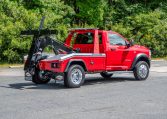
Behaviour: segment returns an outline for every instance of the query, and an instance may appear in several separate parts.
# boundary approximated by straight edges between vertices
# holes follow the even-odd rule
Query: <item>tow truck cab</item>
[[[149,49],[143,46],[137,45],[133,45],[125,38],[121,35],[115,32],[95,29],[74,29],[72,30],[71,30],[68,36],[65,41],[65,45],[68,47],[72,47],[77,52],[73,53],[65,54],[60,54],[54,57],[43,60],[40,61],[39,66],[40,70],[45,70],[51,71],[57,73],[62,73],[67,72],[70,66],[76,64],[81,65],[87,73],[92,72],[100,72],[121,71],[129,71],[133,70],[138,60],[144,60],[150,67],[150,62],[149,60],[151,56],[150,55]]]

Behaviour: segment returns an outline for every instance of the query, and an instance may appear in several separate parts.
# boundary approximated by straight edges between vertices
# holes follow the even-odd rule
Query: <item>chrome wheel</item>
[[[74,69],[71,74],[71,81],[75,84],[80,84],[82,80],[82,73],[80,69]]]
[[[148,72],[147,66],[143,64],[139,66],[139,74],[141,78],[145,78],[147,76]]]
[[[147,62],[143,61],[139,61],[136,65],[133,71],[134,73],[135,79],[138,80],[146,80],[149,75],[149,64],[148,66]]]
[[[65,73],[64,78],[64,84],[66,87],[73,88],[78,88],[84,83],[85,77],[85,72],[82,66],[75,64],[77,65],[74,65],[70,66],[67,72]]]

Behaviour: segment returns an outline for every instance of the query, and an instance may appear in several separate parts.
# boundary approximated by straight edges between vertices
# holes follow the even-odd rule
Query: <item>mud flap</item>
[[[28,71],[26,72],[25,73],[25,80],[28,81],[32,81],[32,76]]]

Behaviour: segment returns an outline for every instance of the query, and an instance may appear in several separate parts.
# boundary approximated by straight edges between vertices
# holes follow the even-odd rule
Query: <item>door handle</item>
[[[115,51],[117,49],[115,48],[111,48],[112,51]]]

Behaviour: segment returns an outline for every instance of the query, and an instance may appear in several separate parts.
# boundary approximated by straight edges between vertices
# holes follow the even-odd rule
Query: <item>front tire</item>
[[[52,79],[48,76],[46,76],[42,77],[43,74],[42,73],[38,68],[35,68],[35,73],[32,77],[32,82],[36,84],[46,84]]]
[[[149,65],[144,61],[139,61],[136,65],[133,72],[134,72],[135,79],[138,80],[146,80],[149,75]]]
[[[85,77],[85,72],[82,66],[78,65],[72,65],[65,74],[64,80],[64,84],[66,87],[73,88],[78,88],[84,83]]]

